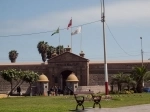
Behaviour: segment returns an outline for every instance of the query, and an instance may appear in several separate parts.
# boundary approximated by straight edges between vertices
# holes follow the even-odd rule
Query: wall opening
[[[66,71],[61,72],[62,78],[62,89],[65,89],[66,84],[66,80],[68,76],[73,72],[69,70],[64,70]]]

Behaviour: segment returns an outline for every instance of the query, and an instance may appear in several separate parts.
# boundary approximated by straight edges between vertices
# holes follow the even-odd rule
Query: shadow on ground
[[[87,112],[86,108],[85,110],[77,110],[73,109],[75,110],[70,110],[68,111],[75,112]]]
[[[85,110],[80,109],[76,110],[77,109],[68,110],[71,112],[98,112],[102,109],[100,108],[94,108],[91,107],[87,108],[83,109]]]

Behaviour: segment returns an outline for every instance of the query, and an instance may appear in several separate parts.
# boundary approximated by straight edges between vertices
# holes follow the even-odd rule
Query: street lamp
[[[141,41],[141,53],[142,63],[142,67],[143,65],[143,55],[142,42],[142,37],[140,37]]]
[[[142,64],[142,68],[143,66],[143,55],[142,42],[142,37],[140,37],[141,41],[141,52]],[[143,81],[143,88],[144,86],[144,79]]]

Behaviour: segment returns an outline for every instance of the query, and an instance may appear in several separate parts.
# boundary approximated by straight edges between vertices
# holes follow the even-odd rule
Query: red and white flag
[[[72,26],[72,17],[68,25],[67,30]]]

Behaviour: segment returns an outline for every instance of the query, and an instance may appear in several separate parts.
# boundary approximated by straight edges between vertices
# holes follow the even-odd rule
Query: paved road
[[[143,105],[129,106],[125,107],[113,108],[100,108],[102,109],[96,108],[86,108],[84,111],[80,110],[75,112],[150,112],[150,104],[145,104]]]

